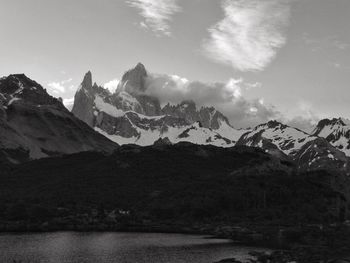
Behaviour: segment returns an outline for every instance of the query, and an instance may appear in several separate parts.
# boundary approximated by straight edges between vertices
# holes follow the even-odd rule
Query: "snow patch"
[[[125,112],[121,111],[123,110],[118,109],[114,106],[104,101],[100,96],[96,95],[95,100],[95,105],[97,109],[104,112],[109,115],[118,118],[116,117],[121,117],[125,115]]]

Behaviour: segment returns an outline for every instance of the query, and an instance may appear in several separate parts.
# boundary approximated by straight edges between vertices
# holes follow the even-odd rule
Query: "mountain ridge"
[[[95,150],[106,152],[111,152],[118,146],[94,131],[87,125],[76,117],[64,107],[61,100],[55,98],[49,95],[43,87],[23,74],[14,74],[0,79],[0,150],[7,160],[15,163],[52,156],[56,156],[84,151]]]

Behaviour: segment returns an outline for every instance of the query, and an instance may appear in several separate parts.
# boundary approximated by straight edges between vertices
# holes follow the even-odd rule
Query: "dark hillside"
[[[247,221],[292,224],[299,222],[333,222],[344,212],[344,195],[330,187],[329,178],[336,178],[326,172],[316,172],[296,175],[290,171],[288,167],[281,165],[278,160],[258,149],[243,146],[230,148],[219,148],[211,146],[201,146],[185,143],[175,145],[164,145],[149,147],[123,146],[110,156],[91,152],[82,153],[56,158],[43,159],[22,164],[6,173],[3,172],[0,178],[0,202],[3,220],[11,218],[11,209],[21,204],[26,210],[32,206],[42,206],[51,211],[53,217],[57,212],[57,208],[67,208],[73,215],[79,211],[89,213],[94,209],[102,209],[108,212],[116,209],[129,211],[144,219],[157,221],[162,220],[194,222],[210,222],[214,220],[233,222]],[[25,219],[28,211],[25,211],[22,218]]]

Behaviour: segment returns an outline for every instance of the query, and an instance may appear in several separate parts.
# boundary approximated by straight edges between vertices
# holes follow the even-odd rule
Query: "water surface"
[[[60,263],[109,263],[113,262],[132,263],[168,263],[172,262],[177,263],[211,263],[226,258],[235,257],[239,259],[247,258],[248,252],[256,249],[234,246],[231,241],[223,239],[214,239],[196,235],[170,234],[146,233],[88,233],[66,232],[58,232],[54,233],[26,234],[0,234],[0,262],[13,262],[14,260],[24,263],[35,263],[39,262]]]

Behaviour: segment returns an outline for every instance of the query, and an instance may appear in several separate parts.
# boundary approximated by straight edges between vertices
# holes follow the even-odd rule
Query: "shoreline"
[[[292,242],[289,240],[285,240],[284,243],[276,243],[276,240],[282,240],[284,235],[280,235],[281,231],[276,236],[269,236],[267,233],[282,227],[272,226],[259,226],[267,231],[263,234],[240,226],[213,226],[209,227],[208,225],[200,227],[183,227],[167,225],[142,225],[111,227],[102,227],[102,225],[86,227],[76,227],[72,225],[61,228],[54,228],[48,224],[41,224],[41,227],[33,228],[33,224],[25,226],[23,221],[22,225],[16,224],[17,228],[12,225],[11,231],[3,229],[4,224],[0,224],[0,235],[33,234],[38,234],[62,232],[91,233],[150,233],[171,234],[194,235],[199,235],[209,239],[224,239],[232,241],[232,246],[243,247],[251,247],[257,263],[264,262],[267,258],[271,263],[288,262],[282,260],[287,260],[298,262],[319,262],[311,260],[319,259],[322,260],[325,258],[330,259],[350,259],[350,248],[333,250],[329,247],[320,244],[318,239],[316,239],[307,244]],[[240,261],[235,261],[234,257],[216,261],[228,263],[233,262],[237,263]],[[255,253],[254,248],[266,249],[269,252],[263,253]],[[308,227],[288,227],[289,228],[304,230]],[[288,233],[286,226],[281,232]]]

